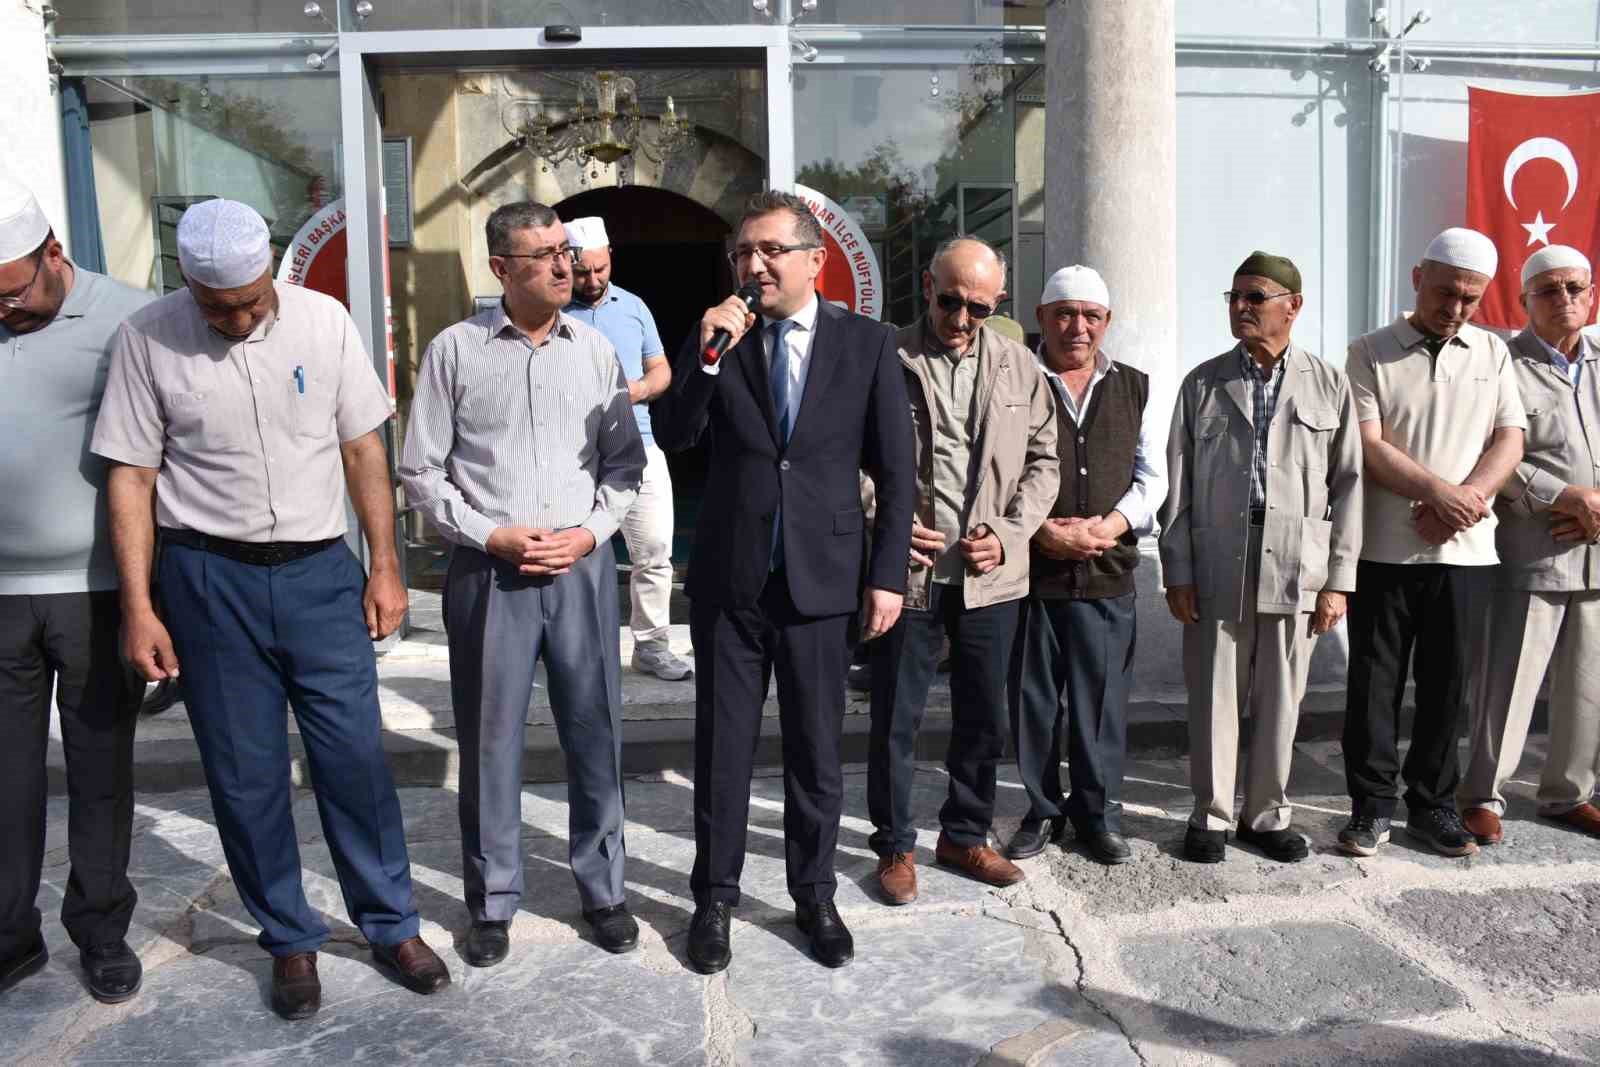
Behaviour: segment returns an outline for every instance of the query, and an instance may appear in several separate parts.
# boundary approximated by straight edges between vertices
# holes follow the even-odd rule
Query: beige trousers
[[[1495,591],[1489,640],[1474,698],[1469,765],[1456,795],[1461,808],[1482,807],[1503,815],[1506,806],[1502,790],[1520,762],[1540,684],[1548,668],[1551,682],[1549,705],[1549,750],[1536,794],[1541,812],[1562,813],[1590,800],[1596,782],[1595,765],[1600,749],[1600,592],[1540,592],[1521,590]]]
[[[653,442],[645,446],[647,462],[636,498],[620,525],[631,562],[629,590],[631,605],[630,625],[636,646],[667,647],[669,632],[669,614],[673,575],[671,553],[675,519],[673,489],[665,453]]]
[[[1232,830],[1241,720],[1247,714],[1253,719],[1253,731],[1246,762],[1245,797],[1238,824],[1260,831],[1289,828],[1292,810],[1286,792],[1301,701],[1303,697],[1315,638],[1309,635],[1309,614],[1259,614],[1255,609],[1260,547],[1260,530],[1252,528],[1247,554],[1245,613],[1240,622],[1207,620],[1184,626],[1183,653],[1188,702],[1191,782],[1196,801],[1189,824],[1199,829]]]

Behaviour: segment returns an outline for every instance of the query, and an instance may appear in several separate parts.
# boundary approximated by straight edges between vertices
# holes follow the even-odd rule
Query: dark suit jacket
[[[740,609],[755,605],[768,579],[774,517],[780,501],[785,568],[795,608],[807,616],[839,615],[857,610],[863,585],[904,592],[915,485],[912,421],[893,328],[821,301],[800,408],[787,447],[780,445],[762,344],[760,320],[722,360],[718,375],[704,373],[696,329],[675,358],[671,388],[650,405],[656,442],[669,451],[687,449],[709,432],[710,466],[686,582],[688,597]],[[870,551],[864,550],[865,522],[860,495],[859,470],[870,472],[876,484],[877,504]]]

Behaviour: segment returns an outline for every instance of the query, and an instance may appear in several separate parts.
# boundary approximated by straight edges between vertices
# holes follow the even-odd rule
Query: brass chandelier
[[[542,171],[571,160],[589,172],[589,178],[599,178],[598,166],[609,166],[640,153],[658,164],[689,148],[695,141],[686,113],[679,113],[671,96],[666,97],[665,108],[659,115],[643,114],[634,78],[605,70],[581,75],[572,109],[564,115],[553,116],[544,101],[524,98],[512,100],[502,112],[502,124],[524,149],[540,161]],[[646,120],[653,120],[654,130],[647,128]]]

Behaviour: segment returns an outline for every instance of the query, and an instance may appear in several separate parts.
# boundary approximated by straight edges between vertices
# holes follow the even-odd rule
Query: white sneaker
[[[690,664],[673,653],[665,646],[649,647],[635,645],[631,660],[632,670],[653,675],[663,680],[674,681],[682,680],[692,677],[693,669]]]

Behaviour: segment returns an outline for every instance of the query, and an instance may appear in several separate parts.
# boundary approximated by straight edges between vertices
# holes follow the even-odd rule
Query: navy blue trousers
[[[286,706],[293,710],[304,746],[321,821],[349,915],[370,943],[391,945],[419,934],[399,801],[382,749],[375,658],[361,609],[365,575],[351,551],[341,541],[314,555],[279,566],[257,566],[182,545],[164,544],[158,568],[163,615],[180,663],[186,706],[199,748],[226,859],[244,905],[262,928],[258,943],[276,957],[316,950],[330,933],[305,897],[291,802]]]

